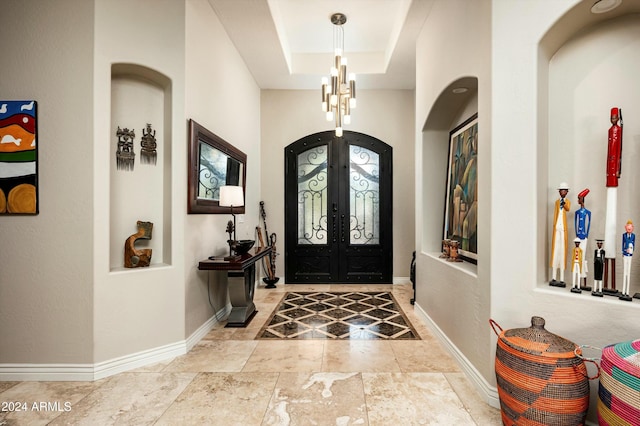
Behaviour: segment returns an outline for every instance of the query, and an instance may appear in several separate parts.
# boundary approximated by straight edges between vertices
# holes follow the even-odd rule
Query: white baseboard
[[[497,387],[490,384],[478,371],[475,367],[455,345],[420,306],[417,302],[414,306],[416,311],[425,321],[435,336],[455,359],[467,377],[472,383],[487,404],[496,408],[500,408],[500,404]]]
[[[184,340],[159,347],[120,357],[94,364],[94,375],[93,380],[97,380],[130,370],[143,367],[151,364],[168,360],[178,356],[186,354],[187,350]]]
[[[394,285],[401,284],[410,284],[410,277],[393,277],[393,283]]]
[[[185,340],[142,351],[93,364],[24,364],[12,363],[0,364],[0,381],[93,381],[174,358],[185,354],[203,338],[214,326],[219,321],[215,318],[224,318],[230,309],[230,305],[227,305],[203,324]]]
[[[94,366],[91,364],[28,364],[6,363],[0,365],[0,381],[94,381]]]
[[[203,324],[193,333],[186,339],[186,352],[190,351],[198,342],[204,338],[221,319],[225,318],[230,313],[231,309],[230,303],[229,303],[217,312]]]

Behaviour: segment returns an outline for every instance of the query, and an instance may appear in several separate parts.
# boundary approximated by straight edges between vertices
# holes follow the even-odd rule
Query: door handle
[[[336,220],[337,218],[335,212],[332,216],[332,236],[333,242],[334,244],[337,240],[337,227]]]

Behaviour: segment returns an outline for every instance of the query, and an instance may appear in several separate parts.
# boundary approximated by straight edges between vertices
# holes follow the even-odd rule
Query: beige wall
[[[186,188],[180,183],[185,175],[184,67],[185,31],[184,4],[181,0],[143,1],[130,2],[126,0],[97,0],[95,19],[94,117],[93,198],[95,207],[94,218],[94,362],[101,363],[116,358],[184,341],[184,287],[182,281],[184,234],[183,227],[184,207],[181,201],[186,199]],[[112,268],[110,264],[110,247],[119,243],[110,235],[118,230],[112,228],[111,215],[121,215],[120,209],[137,209],[134,202],[118,204],[125,194],[111,194],[111,187],[123,172],[114,170],[112,160],[116,142],[112,126],[117,125],[133,127],[136,131],[136,167],[140,168],[138,147],[143,127],[148,119],[142,109],[129,112],[127,124],[113,123],[112,116],[121,116],[111,108],[122,105],[111,100],[112,64],[129,64],[150,69],[164,76],[170,82],[165,94],[169,104],[163,123],[150,123],[159,128],[158,141],[163,156],[171,157],[168,165],[155,165],[174,180],[165,189],[163,196],[170,205],[160,223],[154,223],[154,228],[165,228],[163,232],[172,234],[164,248],[168,262],[146,268],[126,269]],[[164,186],[161,180],[142,182],[130,177],[130,185],[137,185],[143,194],[147,186]],[[120,235],[121,245],[134,230]],[[156,97],[150,97],[147,102],[158,103]],[[132,212],[142,214],[142,208]],[[139,216],[138,220],[149,220]]]
[[[92,143],[93,25],[94,3],[81,0],[64,0],[53,2],[11,0],[3,2],[0,15],[2,70],[0,74],[0,91],[3,100],[36,100],[38,104],[37,120],[38,130],[37,139],[39,159],[39,192],[40,214],[36,216],[0,216],[0,363],[60,363],[83,364],[93,362],[93,232]]]
[[[247,180],[244,216],[237,215],[237,238],[242,239],[253,239],[255,227],[258,223],[258,210],[260,198],[261,151],[260,140],[260,91],[215,14],[206,0],[187,0],[185,119],[193,119],[200,124],[247,154]],[[208,301],[207,282],[211,285],[211,298],[215,311],[221,311],[227,305],[226,278],[224,274],[197,271],[197,262],[212,255],[221,255],[228,252],[226,224],[233,217],[229,214],[215,215],[185,215],[184,281],[186,294],[185,333],[188,337],[215,313]],[[178,178],[186,189],[186,173],[184,179]]]
[[[38,119],[40,209],[39,216],[2,217],[0,255],[0,371],[5,379],[71,379],[88,380],[184,352],[191,338],[213,321],[207,286],[211,282],[211,299],[217,311],[223,311],[227,304],[225,275],[197,271],[198,260],[227,251],[225,228],[230,215],[187,215],[187,121],[191,117],[248,154],[246,215],[239,217],[238,236],[252,238],[257,223],[260,194],[260,91],[206,0],[141,0],[134,2],[115,0],[39,2],[35,1],[8,1],[0,17],[4,35],[0,47],[3,57],[12,59],[12,67],[3,71],[0,83],[4,99],[34,99],[39,102]],[[154,166],[163,171],[158,182],[131,182],[143,191],[146,184],[164,186],[161,222],[153,225],[163,230],[161,261],[148,268],[126,270],[118,265],[119,247],[133,231],[112,239],[112,215],[121,213],[122,203],[112,191],[114,170],[113,162],[116,140],[111,130],[113,110],[123,102],[112,102],[112,65],[140,74],[135,79],[157,77],[149,98],[158,122],[158,140],[167,162]],[[130,120],[144,123],[144,113],[133,110]],[[11,366],[17,366],[27,373],[16,373]],[[126,205],[137,211],[138,201]],[[126,82],[118,92],[126,92]],[[136,129],[138,143],[141,127]]]
[[[413,91],[380,91],[358,90],[358,107],[352,112],[352,123],[344,129],[367,134],[379,139],[393,147],[393,210],[394,244],[393,276],[408,278],[412,252],[414,248],[414,190]],[[270,233],[275,232],[279,240],[276,273],[283,279],[284,271],[284,147],[307,135],[332,129],[321,110],[317,91],[293,91],[263,90],[261,101],[262,156],[261,161],[261,190],[267,214],[267,224]]]
[[[436,1],[417,41],[416,100],[416,157],[421,162],[417,165],[416,182],[417,218],[416,233],[418,242],[416,306],[425,312],[429,320],[440,332],[441,337],[456,351],[458,356],[489,393],[493,365],[491,357],[490,338],[487,320],[490,314],[491,275],[492,239],[491,196],[492,113],[491,108],[490,19],[491,5],[489,1]],[[454,264],[440,259],[448,153],[449,131],[474,113],[478,113],[478,251],[478,265]],[[459,101],[451,91],[457,80],[477,84],[477,92],[464,101]]]

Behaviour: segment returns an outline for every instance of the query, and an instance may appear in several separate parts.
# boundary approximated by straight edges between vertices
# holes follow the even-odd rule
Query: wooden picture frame
[[[478,204],[477,193],[478,116],[477,112],[451,131],[449,137],[449,149],[443,237],[444,240],[455,240],[459,242],[458,254],[462,259],[473,263],[477,263],[477,212]]]
[[[242,186],[245,201],[246,199],[246,169],[247,155],[193,120],[189,120],[189,159],[188,182],[188,214],[230,214],[230,208],[219,206],[219,187],[225,185]],[[244,206],[233,207],[233,214],[245,214]]]

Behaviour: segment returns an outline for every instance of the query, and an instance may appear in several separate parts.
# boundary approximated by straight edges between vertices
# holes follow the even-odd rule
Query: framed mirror
[[[246,200],[246,163],[247,155],[194,121],[189,119],[189,161],[188,184],[188,214],[230,214],[230,208],[219,206],[220,187],[224,185],[241,186]],[[245,206],[234,207],[234,214],[245,214]]]

